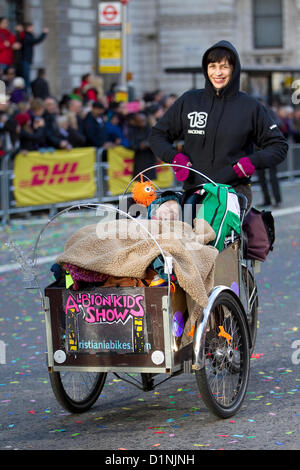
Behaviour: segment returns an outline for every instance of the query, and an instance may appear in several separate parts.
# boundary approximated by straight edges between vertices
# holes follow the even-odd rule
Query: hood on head
[[[212,46],[208,49],[206,51],[203,56],[202,63],[203,72],[206,80],[205,87],[208,91],[216,93],[213,86],[208,77],[207,70],[207,57],[210,51],[217,48],[222,48],[230,50],[234,54],[235,58],[235,65],[232,77],[229,83],[225,88],[220,91],[220,94],[223,95],[230,96],[237,93],[240,87],[240,76],[241,68],[239,56],[237,51],[233,45],[229,41],[221,40]]]

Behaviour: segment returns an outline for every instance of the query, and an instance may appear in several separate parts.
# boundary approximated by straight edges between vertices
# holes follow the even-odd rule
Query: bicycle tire
[[[204,367],[195,372],[197,384],[203,401],[209,410],[218,417],[225,419],[234,415],[240,408],[243,402],[248,385],[250,365],[249,336],[245,318],[238,303],[230,293],[226,292],[222,292],[216,299],[213,305],[208,321],[205,338],[205,362]],[[219,334],[221,332],[220,325],[231,337],[231,347],[229,340]],[[225,383],[226,377],[228,378],[228,383]],[[226,396],[227,391],[226,387],[228,388],[228,397]],[[220,380],[220,390],[219,387],[219,378]]]
[[[49,372],[50,381],[53,392],[58,402],[64,409],[73,413],[81,413],[85,412],[91,408],[98,398],[101,393],[106,379],[107,373],[93,373],[94,377],[91,389],[86,395],[80,399],[75,399],[67,390],[65,383],[65,376],[68,374],[74,376],[74,374],[78,374],[82,375],[82,372],[64,372],[62,373],[57,371],[53,372]],[[84,373],[87,374],[93,374],[91,373]]]

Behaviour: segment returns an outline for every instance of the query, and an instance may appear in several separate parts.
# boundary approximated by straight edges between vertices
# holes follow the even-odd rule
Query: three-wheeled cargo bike
[[[95,403],[101,393],[108,372],[146,391],[152,390],[162,382],[181,373],[194,374],[203,401],[212,412],[222,418],[232,417],[242,405],[248,385],[251,354],[255,345],[258,301],[253,262],[244,258],[243,232],[239,235],[232,233],[223,249],[216,258],[213,288],[208,296],[208,302],[189,342],[182,346],[180,341],[188,316],[186,293],[179,285],[173,290],[170,270],[166,269],[168,280],[167,285],[152,287],[115,287],[89,286],[76,291],[66,287],[65,283],[57,280],[46,287],[41,297],[46,321],[47,352],[48,368],[52,389],[59,403],[70,412],[79,413],[86,411]],[[77,204],[55,215],[42,230],[37,240],[34,252],[36,261],[40,239],[52,220],[69,211],[90,208],[96,211],[103,210],[125,216],[139,224],[139,219],[132,217],[129,213],[105,204]],[[240,217],[241,225],[246,209],[246,199],[240,195],[241,206]],[[169,266],[167,256],[159,246],[165,265]],[[135,312],[128,318],[124,316],[128,311]],[[149,234],[152,242],[157,244],[156,238]],[[165,374],[156,384],[158,374]],[[117,307],[119,317],[114,317]],[[135,378],[136,374],[141,378],[138,382]],[[205,181],[210,180],[200,173]],[[99,321],[95,327],[96,315]],[[106,321],[101,321],[106,314]]]

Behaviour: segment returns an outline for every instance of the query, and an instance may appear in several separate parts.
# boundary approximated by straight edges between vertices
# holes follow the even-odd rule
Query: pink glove
[[[175,174],[176,179],[181,182],[186,180],[188,178],[189,174],[189,170],[186,168],[177,167],[173,167],[173,170]],[[192,166],[192,165],[188,157],[182,153],[177,153],[172,161],[172,164],[176,164],[186,166]]]
[[[255,168],[251,161],[248,157],[243,157],[238,161],[236,165],[233,166],[233,169],[239,178],[249,177],[254,173],[255,169]]]

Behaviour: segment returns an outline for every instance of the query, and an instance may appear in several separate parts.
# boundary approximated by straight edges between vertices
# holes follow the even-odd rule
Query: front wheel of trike
[[[238,411],[242,404],[247,388],[249,378],[250,362],[250,358],[248,332],[245,319],[240,306],[231,294],[227,292],[222,292],[216,299],[212,307],[207,324],[205,339],[204,362],[204,367],[196,371],[196,378],[199,390],[202,398],[207,407],[217,416],[223,418],[228,418],[234,415]]]
[[[82,413],[88,410],[95,403],[102,391],[107,375],[106,373],[90,372],[52,372],[49,373],[52,389],[57,400],[64,409],[73,413]]]

